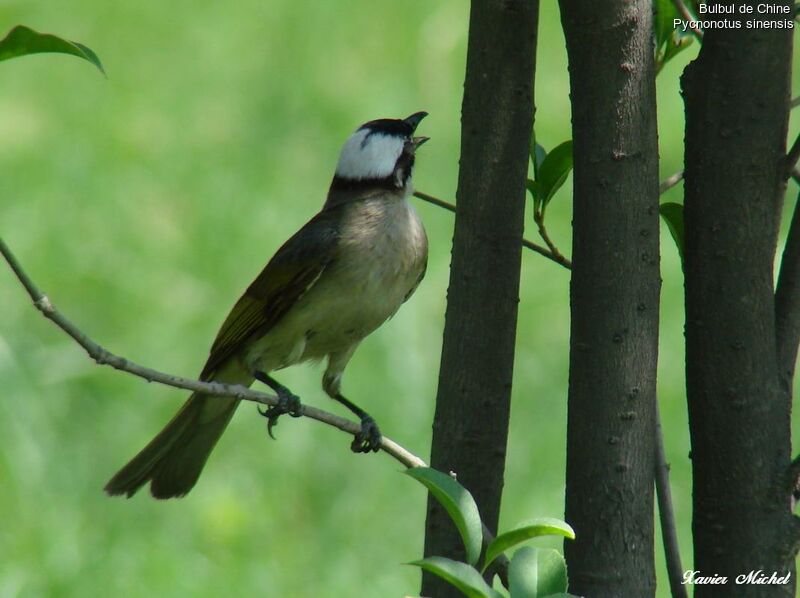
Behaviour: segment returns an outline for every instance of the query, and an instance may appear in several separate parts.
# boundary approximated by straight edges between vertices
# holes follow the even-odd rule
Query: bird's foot
[[[277,391],[279,403],[264,410],[258,408],[259,413],[267,419],[267,428],[269,436],[273,439],[275,439],[272,431],[278,420],[281,415],[288,414],[293,417],[300,417],[302,414],[302,405],[298,396],[290,393],[287,389]]]
[[[358,453],[377,452],[380,448],[382,435],[378,426],[372,417],[368,415],[364,415],[361,419],[361,430],[355,437],[351,445],[351,451]]]

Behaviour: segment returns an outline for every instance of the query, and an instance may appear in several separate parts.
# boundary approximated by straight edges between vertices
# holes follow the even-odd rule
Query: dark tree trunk
[[[695,586],[695,596],[795,596],[793,560],[798,529],[791,511],[785,473],[790,462],[790,411],[777,359],[773,270],[779,216],[785,180],[785,151],[789,104],[792,31],[787,29],[754,30],[744,21],[741,29],[707,29],[699,58],[687,68],[682,80],[686,109],[685,217],[687,384],[692,448],[695,571],[729,577],[726,586]],[[791,582],[783,586],[735,585],[736,576],[761,569],[768,575],[792,573]],[[775,2],[771,5],[791,6],[792,2]],[[736,2],[755,7],[757,2]]]
[[[654,433],[660,280],[659,267],[658,158],[651,3],[644,0],[624,1],[560,0],[569,60],[574,144],[574,174],[573,263],[571,287],[571,329],[567,451],[566,519],[575,529],[576,541],[565,543],[571,593],[593,597],[643,597],[655,595],[653,520]]]
[[[473,0],[471,7],[466,72],[462,114],[462,139],[455,226],[445,329],[433,435],[431,465],[439,470],[456,472],[459,481],[473,493],[487,527],[496,530],[503,484],[516,329],[526,180],[533,108],[533,74],[538,11],[538,0]],[[462,543],[450,520],[436,502],[429,499],[424,554],[464,559]],[[428,596],[459,596],[458,591],[425,574],[421,593]]]

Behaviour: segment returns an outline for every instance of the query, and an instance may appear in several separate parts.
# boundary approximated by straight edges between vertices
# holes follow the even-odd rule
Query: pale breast
[[[309,293],[309,303],[318,301],[326,305],[327,319],[321,322],[307,344],[304,357],[320,357],[362,339],[395,314],[416,284],[424,270],[427,258],[427,240],[423,226],[413,207],[404,199],[391,198],[354,202],[344,224],[337,258],[331,268],[330,274],[319,281],[318,293]]]
[[[342,229],[335,259],[323,272],[317,281],[276,326],[254,347],[248,361],[257,361],[267,371],[311,359],[319,359],[331,353],[342,351],[357,343],[394,314],[415,287],[424,271],[427,259],[427,238],[421,222],[413,207],[407,200],[393,195],[353,202],[346,207],[348,211],[341,220]]]
[[[377,316],[383,316],[381,322],[395,313],[417,281],[424,269],[427,258],[427,240],[423,226],[412,205],[405,199],[374,199],[354,204],[351,210],[352,218],[347,219],[342,238],[340,264],[343,270],[350,270],[345,276],[364,292],[362,308],[367,312],[374,311]]]

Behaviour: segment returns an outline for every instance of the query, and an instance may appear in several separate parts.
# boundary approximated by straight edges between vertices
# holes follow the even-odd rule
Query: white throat
[[[336,175],[342,178],[354,180],[375,179],[382,179],[390,176],[393,172],[398,159],[403,152],[404,142],[401,138],[380,133],[374,133],[367,129],[360,129],[349,137],[342,148],[336,170]]]

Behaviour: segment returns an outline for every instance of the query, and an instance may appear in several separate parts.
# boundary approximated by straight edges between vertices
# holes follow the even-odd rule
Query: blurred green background
[[[42,55],[0,63],[0,232],[33,277],[64,313],[104,346],[145,365],[188,376],[197,374],[219,325],[234,301],[284,239],[315,213],[322,203],[342,141],[363,120],[430,111],[419,132],[432,138],[419,157],[415,180],[420,190],[451,200],[456,192],[460,110],[469,5],[462,0],[395,2],[154,2],[75,0],[69,3],[0,1],[1,33],[19,23],[79,41],[96,50],[107,68],[108,80],[74,57]],[[130,501],[106,498],[100,488],[169,418],[187,394],[96,366],[65,335],[36,312],[7,268],[0,267],[0,548],[0,596],[134,596],[399,596],[418,592],[418,570],[401,564],[421,556],[426,494],[387,457],[351,455],[347,436],[308,421],[282,420],[273,443],[253,405],[242,406],[194,491],[182,501],[156,502],[144,491]],[[528,251],[524,253],[517,360],[501,528],[537,515],[563,516],[568,339],[568,271]],[[428,276],[411,302],[361,346],[345,376],[346,393],[372,413],[388,436],[427,458],[444,315],[453,217],[439,208],[418,204],[432,243]],[[659,390],[685,565],[691,565],[689,443],[683,385],[682,280],[675,247],[662,226],[663,290]],[[571,136],[566,58],[555,2],[543,2],[536,91],[538,140],[549,148]],[[660,139],[663,177],[681,168],[683,124],[677,77],[697,50],[696,45],[667,66],[659,78]],[[321,367],[301,366],[284,372],[280,379],[309,403],[342,413],[320,390]],[[551,235],[569,255],[571,188],[568,184],[548,210]],[[660,596],[668,596],[659,535],[656,540]],[[680,185],[663,199],[681,201]]]

